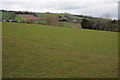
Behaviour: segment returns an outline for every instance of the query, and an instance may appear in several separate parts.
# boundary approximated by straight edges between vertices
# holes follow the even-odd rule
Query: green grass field
[[[26,19],[22,18],[22,16],[18,15],[16,15],[14,19],[14,20],[19,21],[24,21]]]
[[[8,19],[12,14],[8,12],[2,12],[2,18],[4,19]]]
[[[32,24],[12,23],[3,23],[3,78],[115,78],[117,77],[118,69],[118,34],[119,33],[115,32],[98,31],[81,29],[76,29],[61,27],[52,26],[38,25]]]

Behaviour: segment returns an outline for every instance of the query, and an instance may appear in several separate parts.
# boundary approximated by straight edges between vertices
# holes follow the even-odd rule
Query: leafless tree
[[[59,20],[57,19],[59,18],[53,15],[48,13],[48,14],[45,15],[45,19],[47,24],[50,25],[59,26],[60,24]]]

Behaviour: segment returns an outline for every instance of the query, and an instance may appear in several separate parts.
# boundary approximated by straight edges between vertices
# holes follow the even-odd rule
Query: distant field
[[[42,18],[44,18],[46,13],[36,13],[37,17]]]
[[[82,28],[81,25],[82,24],[78,24],[67,22],[61,22],[61,23],[63,27],[76,28]]]
[[[44,16],[48,13],[36,13],[37,17],[44,18],[46,17]],[[60,16],[64,17],[65,14],[59,13],[51,13],[55,16]]]
[[[62,27],[50,26],[41,25],[16,23],[3,23],[3,73],[3,77],[16,78],[68,78],[115,78],[117,77],[118,69],[118,33],[116,32],[96,31],[92,30],[76,29]]]
[[[52,13],[52,15],[60,17],[59,16],[63,17],[61,18],[63,19],[67,19],[67,16],[66,18],[64,13]],[[46,17],[44,16],[48,13],[36,13],[37,17],[44,18]],[[77,19],[84,19],[84,17],[77,17],[70,14],[66,15],[69,16],[70,16]]]
[[[18,15],[16,15],[14,19],[15,20],[20,21],[24,21],[25,20],[22,16]]]
[[[65,14],[63,13],[53,13],[53,15],[60,16],[65,16]]]
[[[12,14],[8,12],[2,12],[2,18],[4,19],[8,19]]]
[[[43,20],[31,20],[30,23],[45,23],[45,21]]]
[[[27,20],[40,20],[42,18],[36,17],[34,15],[30,15],[22,14],[20,16]]]

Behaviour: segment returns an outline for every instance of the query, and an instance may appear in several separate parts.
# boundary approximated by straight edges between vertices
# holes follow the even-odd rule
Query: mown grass
[[[10,78],[46,78],[115,78],[117,77],[118,67],[118,43],[117,38],[118,40],[117,34],[119,33],[115,32],[97,31],[92,30],[76,29],[62,27],[50,26],[41,25],[13,23],[3,23],[3,78],[9,77]]]
[[[2,12],[2,18],[4,19],[8,19],[12,14],[8,12]]]
[[[18,15],[16,15],[14,19],[14,20],[19,21],[24,21],[25,20],[22,16]]]

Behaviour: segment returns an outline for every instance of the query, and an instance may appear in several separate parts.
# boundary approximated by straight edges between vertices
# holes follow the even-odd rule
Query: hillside
[[[70,27],[66,25],[66,26],[63,25],[68,23],[68,25],[71,24],[71,28],[81,28],[80,24],[83,18],[84,19],[90,19],[90,17],[84,16],[81,15],[81,16],[65,13],[48,13],[50,12],[42,13],[38,13],[32,12],[22,11],[24,12],[18,11],[13,11],[1,10],[0,12],[2,12],[2,16],[3,20],[9,21],[7,20],[13,20],[13,22],[18,22],[18,21],[22,23],[37,24],[42,24],[47,25],[46,19],[46,15],[50,15],[54,16],[59,20],[60,24],[58,26],[66,27]],[[31,20],[23,17],[23,16],[20,15],[32,15],[30,16],[28,16],[28,18],[31,18]],[[37,18],[41,18],[37,20],[33,18],[36,17]],[[30,17],[32,16],[34,16],[32,17]],[[77,26],[74,26],[75,25]]]
[[[0,21],[7,22],[23,23],[32,24],[48,25],[54,26],[67,27],[71,28],[75,28],[82,29],[80,28],[87,29],[98,30],[107,31],[118,32],[120,31],[117,26],[118,22],[118,20],[114,20],[105,18],[101,18],[89,16],[82,15],[78,15],[67,13],[51,13],[47,12],[43,13],[37,12],[19,11],[13,11],[1,10],[0,13],[2,12],[2,18],[0,18]]]
[[[3,22],[3,73],[3,77],[16,78],[85,78],[83,77],[90,78],[115,78],[117,77],[118,69],[118,33],[116,32],[99,31],[82,29],[76,29],[61,27],[42,25],[33,24],[13,23]]]

